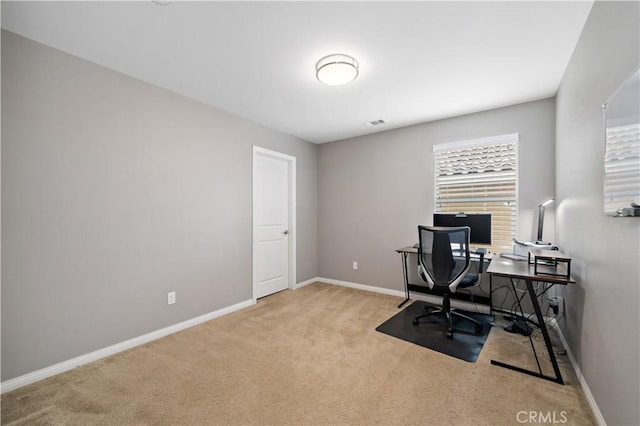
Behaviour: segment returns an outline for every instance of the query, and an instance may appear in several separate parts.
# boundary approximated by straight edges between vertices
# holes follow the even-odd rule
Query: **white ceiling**
[[[151,1],[127,2],[2,2],[2,28],[280,131],[317,143],[326,142],[453,116],[554,96],[591,8],[592,1],[480,2],[187,2],[174,1],[164,7]],[[349,85],[337,87],[322,86],[315,78],[315,61],[330,53],[352,54],[360,63],[360,76]],[[363,123],[383,118],[388,124],[371,128]]]

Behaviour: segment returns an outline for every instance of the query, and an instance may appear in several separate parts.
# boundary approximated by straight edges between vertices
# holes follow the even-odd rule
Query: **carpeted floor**
[[[563,374],[568,384],[563,386],[490,365],[491,358],[532,367],[527,338],[493,327],[476,363],[469,363],[375,331],[376,327],[397,312],[398,298],[325,284],[316,283],[294,291],[285,291],[260,300],[257,305],[119,354],[2,395],[2,424],[107,425],[181,424],[185,425],[288,424],[358,424],[517,425],[525,412],[553,413],[556,419],[566,419],[565,425],[595,425],[588,405],[565,357],[560,357]]]

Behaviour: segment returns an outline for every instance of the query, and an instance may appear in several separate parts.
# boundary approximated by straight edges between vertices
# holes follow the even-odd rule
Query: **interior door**
[[[289,287],[289,252],[291,231],[289,227],[289,212],[291,199],[290,192],[290,171],[289,162],[286,158],[282,158],[257,151],[254,158],[254,298],[263,297],[285,289]]]

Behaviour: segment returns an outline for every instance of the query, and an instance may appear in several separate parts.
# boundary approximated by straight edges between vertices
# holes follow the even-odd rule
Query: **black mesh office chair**
[[[418,226],[419,238],[418,261],[418,271],[423,280],[426,281],[433,294],[443,295],[442,308],[433,310],[425,309],[426,312],[414,318],[413,323],[418,324],[420,319],[432,315],[442,315],[446,317],[448,326],[446,336],[451,339],[455,330],[453,323],[454,316],[467,320],[475,324],[476,333],[482,333],[482,323],[451,308],[450,303],[450,296],[459,289],[480,285],[482,273],[484,253],[480,253],[478,273],[471,273],[470,242],[470,227],[440,227]]]

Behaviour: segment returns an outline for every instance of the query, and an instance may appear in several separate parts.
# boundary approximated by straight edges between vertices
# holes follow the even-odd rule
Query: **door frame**
[[[256,210],[258,193],[257,188],[256,157],[263,156],[286,160],[288,168],[288,193],[289,197],[288,210],[288,228],[289,232],[288,245],[288,289],[294,289],[296,281],[296,242],[297,238],[296,225],[296,157],[253,145],[252,168],[252,298],[254,303],[256,302],[257,278],[256,272],[257,270],[257,223]]]

